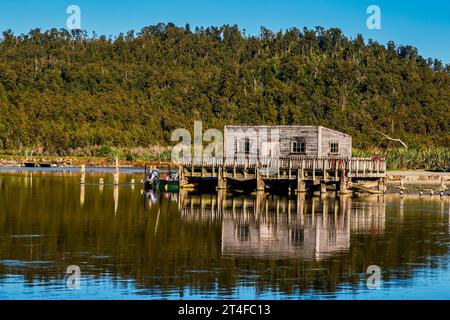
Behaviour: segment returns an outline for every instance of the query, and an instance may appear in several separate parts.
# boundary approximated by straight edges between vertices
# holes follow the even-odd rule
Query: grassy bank
[[[127,166],[142,167],[146,164],[152,164],[156,165],[163,164],[170,164],[171,154],[168,148],[161,147],[139,148],[118,148],[106,146],[101,147],[92,147],[74,150],[70,150],[61,155],[57,155],[47,154],[39,150],[32,150],[28,149],[20,150],[0,150],[0,166],[18,166],[25,162],[46,163],[50,163],[59,166],[79,166],[83,164],[90,166],[102,167],[113,166],[117,157],[122,166]]]
[[[436,147],[432,148],[425,148],[419,149],[405,148],[381,149],[363,150],[353,149],[353,156],[358,157],[371,157],[375,155],[383,155],[386,157],[388,170],[417,170],[417,169],[446,171],[450,171],[450,148],[440,147]]]

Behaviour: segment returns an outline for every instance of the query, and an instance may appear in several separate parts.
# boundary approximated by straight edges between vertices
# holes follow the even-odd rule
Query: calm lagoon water
[[[340,299],[450,299],[450,234],[449,199],[437,197],[401,197],[392,195],[364,197],[337,197],[330,195],[324,198],[243,195],[227,193],[201,194],[186,193],[172,194],[143,193],[140,187],[127,184],[132,178],[141,179],[142,173],[130,171],[121,176],[121,186],[112,186],[112,173],[93,170],[87,173],[85,186],[80,186],[80,174],[75,170],[1,170],[0,175],[0,299]],[[73,264],[81,269],[80,290],[72,290],[67,287],[67,268]],[[368,289],[366,268],[375,264],[381,268],[380,289]],[[105,178],[106,186],[94,185],[100,177]]]

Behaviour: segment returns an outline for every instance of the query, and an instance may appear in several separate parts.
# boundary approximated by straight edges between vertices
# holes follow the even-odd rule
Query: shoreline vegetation
[[[52,164],[59,167],[70,166],[79,166],[82,164],[92,167],[107,167],[115,165],[115,158],[119,159],[122,167],[142,167],[146,165],[161,165],[166,166],[170,165],[175,166],[171,161],[171,147],[156,146],[145,148],[141,147],[131,148],[123,148],[104,146],[97,146],[95,147],[81,148],[69,151],[63,156],[47,154],[41,150],[28,149],[20,150],[0,150],[0,167],[19,166],[26,162],[30,162]],[[398,148],[382,149],[376,148],[369,150],[353,149],[353,157],[359,157],[376,158],[383,157],[387,159],[387,169],[391,171],[400,170],[421,170],[450,172],[450,148],[442,147],[430,147],[421,149],[409,148]]]
[[[428,195],[437,194],[450,195],[450,148],[438,147],[415,149],[401,148],[362,150],[353,149],[353,157],[386,157],[388,166],[387,179],[387,194],[421,194]],[[148,165],[174,169],[178,166],[171,161],[171,147],[156,146],[147,148],[121,148],[105,146],[96,147],[72,150],[63,156],[46,154],[40,150],[0,150],[0,168],[8,168],[23,167],[25,163],[45,164],[55,168],[64,168],[85,166],[99,168],[111,168],[115,166],[115,159],[118,158],[121,168],[143,168]]]

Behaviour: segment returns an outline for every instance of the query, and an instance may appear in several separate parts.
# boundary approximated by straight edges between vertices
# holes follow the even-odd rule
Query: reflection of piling
[[[84,207],[85,199],[85,185],[83,182],[80,187],[80,207]]]
[[[328,217],[328,201],[326,197],[321,197],[322,207],[323,222],[325,223],[325,228],[327,227],[326,225]]]
[[[300,219],[300,225],[303,226],[304,224],[304,216],[305,198],[305,193],[298,193],[297,196],[297,215]]]
[[[118,204],[119,192],[119,188],[116,184],[113,189],[113,193],[114,207],[114,213],[117,214],[118,210]]]
[[[220,190],[219,190],[217,194],[217,208],[218,214],[221,214],[224,207],[226,207],[226,190],[222,190],[224,189]],[[233,199],[234,201],[234,198]]]
[[[186,189],[180,189],[180,190],[178,194],[178,207],[179,211],[182,211],[184,203],[185,200],[184,200],[187,194],[187,193]]]
[[[104,185],[104,178],[99,178],[99,190],[102,191],[103,191]]]
[[[402,197],[401,196],[400,201],[399,209],[401,221],[403,221],[404,209],[404,198]]]
[[[115,173],[114,176],[114,185],[118,185],[119,183],[119,173]]]
[[[260,191],[256,193],[255,209],[255,213],[257,218],[262,210],[262,204],[264,203],[265,193]]]
[[[33,185],[33,172],[26,172],[25,175],[26,173],[25,185],[31,189],[32,189]]]

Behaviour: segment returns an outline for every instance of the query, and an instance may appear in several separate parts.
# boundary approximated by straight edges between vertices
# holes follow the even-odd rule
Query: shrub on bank
[[[440,147],[432,147],[428,148],[393,148],[384,150],[376,148],[371,150],[367,150],[353,149],[353,156],[358,157],[371,157],[377,155],[384,155],[387,160],[387,166],[389,170],[418,169],[448,171],[450,170],[450,148]]]

